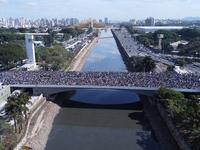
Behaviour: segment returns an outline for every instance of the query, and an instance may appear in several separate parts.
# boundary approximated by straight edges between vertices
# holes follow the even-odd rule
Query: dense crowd
[[[7,71],[3,72],[0,72],[0,82],[6,85],[13,84],[28,84],[51,85],[85,85],[108,86],[127,86],[132,87],[130,86],[143,87],[164,87],[172,88],[195,89],[200,89],[200,75],[191,73],[189,74],[180,74],[169,72],[154,73],[142,72],[77,72],[67,71],[69,72],[61,71]]]

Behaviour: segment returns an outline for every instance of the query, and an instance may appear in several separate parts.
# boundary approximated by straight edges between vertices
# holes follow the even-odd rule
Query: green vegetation
[[[41,62],[43,63],[41,65],[45,71],[46,70],[49,68],[53,70],[55,70],[66,69],[71,63],[73,59],[80,50],[79,47],[75,52],[67,51],[62,47],[60,46],[56,46],[52,48],[44,47],[40,47],[36,49],[36,61]]]
[[[31,27],[30,29],[24,28],[16,28],[18,29],[14,28],[7,28],[1,27],[0,29],[0,33],[35,33],[35,29],[37,28]]]
[[[28,96],[28,92],[25,92],[20,94],[16,92],[16,93],[12,95],[8,98],[9,100],[9,102],[5,104],[6,115],[7,115],[14,119],[14,125],[16,134],[17,132],[17,122],[19,125],[19,133],[20,133],[22,129],[23,113],[25,116],[25,121],[27,118],[27,113],[29,110],[27,106],[26,108],[26,104],[31,104],[30,100],[29,102],[30,97]]]
[[[173,63],[178,66],[182,66],[180,67],[185,66],[187,65],[187,61],[184,60],[184,61],[181,59],[179,59],[175,61],[177,62]]]
[[[22,59],[26,59],[27,58],[27,54],[26,53],[22,48],[15,44],[10,43],[6,43],[4,44],[0,44],[0,63],[1,63],[3,67],[8,67],[15,66],[14,62],[15,63],[18,62],[20,60],[20,56]]]
[[[143,58],[135,56],[131,56],[133,57],[130,57],[130,60],[133,62],[135,70],[138,72],[142,72],[143,71],[148,72],[153,71],[156,67],[155,60],[153,60],[150,56],[146,56]]]
[[[12,33],[1,33],[0,36],[0,43],[11,42],[9,41],[18,40],[25,40],[25,35],[16,34]]]
[[[64,35],[62,39],[60,40],[63,41],[69,40],[70,36],[75,37],[85,32],[84,30],[80,29],[77,27],[73,28],[63,28],[60,32],[60,33],[64,33]]]
[[[132,25],[125,25],[125,26],[130,34],[138,34],[139,32],[139,31],[132,28]]]
[[[184,45],[178,45],[179,53],[181,55],[186,55],[191,56],[198,57],[200,53],[200,31],[199,29],[195,29],[185,28],[177,32],[180,36],[181,34],[181,39],[188,41],[189,41],[189,44],[182,46]]]
[[[99,33],[98,29],[95,33],[92,33],[94,34],[89,37],[89,40],[93,40],[95,38],[93,37],[98,37],[98,31]]]
[[[176,67],[172,65],[168,65],[167,67],[167,71],[175,71],[173,69]]]
[[[188,41],[190,41],[194,39],[195,38],[200,37],[200,30],[199,29],[195,29],[185,28],[183,29],[179,31],[178,30],[178,34],[182,36],[182,39],[184,39]]]
[[[93,35],[93,36],[98,37],[99,30],[97,30]]]
[[[188,44],[180,49],[179,54],[182,55],[194,56],[195,57],[199,56],[200,52],[200,38],[196,38],[193,40]]]
[[[53,31],[52,29],[48,29],[47,32],[48,33],[50,34],[48,35],[44,35],[43,38],[44,43],[45,41],[45,46],[50,47],[51,47],[53,42],[55,41],[53,40],[57,38],[56,37],[57,32]]]
[[[166,109],[168,113],[168,114],[173,120],[184,135],[190,146],[193,150],[199,150],[200,148],[200,96],[198,95],[190,95],[189,98],[185,98],[183,94],[179,92],[170,89],[164,88],[162,87],[157,90],[154,95],[155,100],[161,102]]]
[[[95,38],[93,36],[89,36],[89,40],[93,40]]]
[[[93,30],[93,28],[91,27],[89,27],[87,33],[88,34],[90,34]]]
[[[17,136],[14,131],[14,128],[4,120],[0,120],[0,133],[1,137],[0,142],[0,150],[9,149],[11,149],[15,146],[17,142]]]
[[[137,40],[139,40],[139,41],[147,46],[152,45],[158,45],[159,41],[159,39],[157,37],[158,34],[164,34],[164,39],[163,37],[162,42],[161,44],[165,52],[169,52],[173,50],[173,48],[170,44],[170,42],[175,42],[181,40],[181,39],[178,34],[174,31],[158,30],[153,33],[144,34],[144,35],[137,36]]]

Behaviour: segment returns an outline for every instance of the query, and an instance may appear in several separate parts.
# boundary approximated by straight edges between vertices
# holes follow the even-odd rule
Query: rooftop
[[[185,27],[180,26],[135,26],[136,28],[147,29],[181,29]]]

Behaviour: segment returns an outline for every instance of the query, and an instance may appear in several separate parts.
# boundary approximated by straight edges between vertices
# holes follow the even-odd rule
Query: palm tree
[[[19,109],[20,105],[17,99],[18,99],[19,93],[16,92],[16,93],[10,96],[9,99],[10,100],[5,106],[5,110],[7,115],[12,117],[14,120],[15,132],[17,132],[17,126],[16,128],[17,124],[17,120],[19,113]]]
[[[32,97],[28,96],[28,92],[23,92],[25,93],[21,93],[18,98],[19,98],[19,100],[22,106],[23,106],[22,111],[23,111],[25,116],[25,120],[27,120],[27,111],[29,111],[29,108],[25,105],[32,104],[32,103],[29,99]]]

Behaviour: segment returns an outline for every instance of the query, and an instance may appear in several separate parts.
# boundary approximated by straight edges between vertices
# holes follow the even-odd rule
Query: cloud
[[[199,8],[200,4],[200,0],[133,0],[74,0],[37,0],[26,2],[22,0],[0,0],[0,4],[4,3],[4,5],[0,5],[0,13],[4,15],[9,15],[4,17],[10,17],[11,13],[13,16],[11,17],[17,17],[16,15],[24,16],[26,18],[30,18],[29,15],[32,14],[32,19],[45,17],[46,18],[78,18],[81,20],[89,18],[102,19],[106,17],[110,20],[116,20],[127,21],[131,19],[145,19],[151,16],[158,19],[185,18],[184,17],[200,14]],[[7,11],[10,14],[3,13]],[[37,10],[37,12],[33,12],[33,10]],[[29,7],[33,5],[35,7]]]
[[[1,2],[5,3],[3,2],[8,2],[8,0],[0,0],[0,4]]]
[[[28,5],[39,5],[36,3],[25,3]]]

